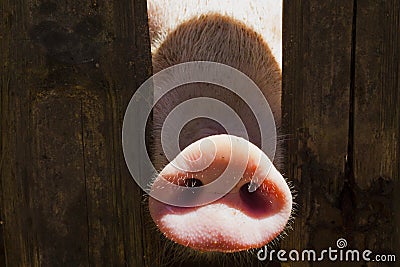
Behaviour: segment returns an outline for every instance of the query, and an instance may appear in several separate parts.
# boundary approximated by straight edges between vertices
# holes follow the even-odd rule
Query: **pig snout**
[[[154,162],[155,169],[161,170],[151,184],[149,203],[149,211],[159,230],[169,239],[184,246],[200,251],[235,252],[261,247],[278,237],[290,219],[292,207],[292,195],[287,183],[271,161],[273,156],[268,152],[275,149],[275,135],[263,134],[281,123],[281,34],[282,8],[281,1],[226,1],[192,1],[150,0],[148,9],[150,34],[152,46],[153,72],[164,79],[154,79],[154,100],[157,104],[153,108]],[[268,119],[259,119],[260,115],[272,112]],[[230,108],[222,109],[222,104],[217,105],[215,99]],[[200,100],[209,97],[208,104]],[[239,126],[238,120],[243,122],[244,127]],[[276,150],[279,159],[281,150]],[[227,113],[231,109],[236,115]]]
[[[207,136],[186,147],[181,153],[162,170],[152,185],[152,196],[159,194],[168,194],[176,200],[184,196],[180,190],[167,190],[163,183],[171,183],[184,188],[209,186],[210,188],[187,200],[193,203],[199,200],[200,205],[184,206],[176,206],[161,202],[152,197],[149,200],[149,208],[151,216],[161,232],[168,238],[182,245],[201,251],[235,252],[260,247],[277,237],[284,229],[290,218],[292,207],[292,195],[287,183],[262,150],[243,138],[225,134]],[[214,194],[221,197],[211,202],[203,204],[200,199]],[[249,184],[258,187],[253,193],[249,191]],[[211,146],[201,146],[205,141],[210,142]],[[232,188],[223,186],[228,183],[232,183]],[[212,186],[216,181],[220,181],[219,185]],[[228,175],[224,172],[229,169]]]

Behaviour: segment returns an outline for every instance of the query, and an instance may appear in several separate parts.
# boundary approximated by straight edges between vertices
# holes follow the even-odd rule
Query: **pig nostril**
[[[254,196],[256,193],[256,191],[252,192],[249,192],[248,188],[249,188],[250,183],[247,183],[242,186],[241,186],[240,190],[240,194],[242,198],[254,197]]]
[[[250,210],[254,215],[259,214],[263,214],[265,215],[272,211],[271,209],[272,207],[272,199],[267,195],[263,193],[259,189],[253,192],[249,192],[248,187],[249,189],[249,183],[245,183],[240,189],[240,197],[243,202],[247,207],[249,212]]]
[[[290,190],[279,171],[273,166],[266,155],[254,145],[243,139],[237,139],[238,145],[233,146],[231,141],[238,137],[226,135],[216,135],[203,140],[212,140],[216,147],[216,153],[211,164],[205,169],[197,171],[198,165],[186,165],[197,167],[189,170],[180,170],[170,163],[162,171],[153,184],[152,188],[164,188],[161,178],[180,187],[169,194],[168,199],[185,205],[175,205],[161,202],[153,198],[149,198],[149,206],[150,214],[160,230],[168,238],[182,245],[201,251],[217,251],[230,253],[259,247],[270,242],[283,231],[290,216],[292,201]],[[229,163],[233,154],[239,156],[248,151],[250,146],[251,150],[247,158],[247,165],[244,173],[240,167],[241,162],[246,163],[246,158],[233,158],[239,165],[233,165],[231,183],[238,178],[238,183],[230,188],[229,192],[221,190],[227,186],[226,181],[219,181],[215,179],[226,173],[227,163]],[[182,156],[189,156],[197,155],[199,150],[189,150],[197,146],[194,142],[182,152]],[[255,191],[249,192],[249,187],[252,182],[258,186]],[[214,201],[208,202],[207,196],[221,196]],[[202,151],[203,155],[208,155],[209,151]],[[260,157],[266,158],[261,162]],[[243,174],[238,175],[239,171]]]
[[[184,184],[187,187],[199,187],[203,185],[203,184],[199,179],[193,178],[187,178],[189,179],[185,179]]]

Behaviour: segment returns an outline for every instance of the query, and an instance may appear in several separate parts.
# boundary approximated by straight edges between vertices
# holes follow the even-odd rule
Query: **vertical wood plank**
[[[35,237],[33,244],[39,265],[51,266],[67,264],[82,266],[89,264],[89,229],[87,213],[86,178],[84,151],[82,145],[82,135],[81,104],[78,97],[70,88],[65,88],[68,93],[62,94],[63,88],[58,88],[49,92],[42,92],[37,98],[33,99],[31,106],[32,143],[33,143],[31,160],[32,168],[32,173],[27,175],[27,179],[31,180],[29,191],[29,208],[32,215],[32,231]],[[81,236],[78,243],[76,236]]]
[[[32,83],[32,76],[28,74],[29,70],[40,70],[43,63],[43,54],[32,49],[28,32],[32,22],[29,13],[30,4],[26,1],[2,1],[2,34],[1,45],[3,70],[1,74],[1,107],[2,159],[1,178],[3,199],[2,206],[2,216],[4,228],[4,241],[6,264],[17,266],[39,266],[41,252],[39,248],[37,234],[33,230],[37,223],[32,207],[35,197],[31,194],[34,183],[32,172],[32,163],[31,152],[32,130],[30,118],[31,112],[30,96],[36,83]],[[79,259],[75,258],[81,262],[87,262],[87,253]],[[78,217],[82,210],[78,210]],[[82,240],[83,245],[86,240]]]
[[[385,1],[369,0],[357,2],[357,25],[355,79],[354,142],[354,156],[355,180],[357,184],[366,194],[359,201],[357,214],[354,216],[359,225],[356,233],[358,246],[368,248],[377,253],[400,255],[399,231],[400,215],[398,192],[400,181],[400,147],[399,143],[400,133],[400,87],[399,78],[400,70],[399,66],[400,34],[400,3],[396,1]],[[367,266],[390,266],[382,264],[371,263]]]
[[[159,252],[157,238],[153,236],[151,230],[148,226],[149,220],[146,207],[143,201],[143,191],[136,185],[127,168],[122,154],[121,139],[122,123],[125,110],[134,92],[151,73],[151,64],[150,47],[147,24],[147,6],[145,0],[135,1],[124,0],[126,1],[114,1],[113,26],[116,33],[116,41],[112,44],[113,58],[109,58],[105,53],[102,61],[105,77],[105,83],[107,84],[110,109],[114,111],[112,115],[112,126],[113,187],[116,203],[118,216],[121,220],[123,245],[124,265],[129,266],[158,266]]]
[[[136,185],[128,172],[122,155],[121,138],[122,119],[128,102],[135,90],[151,73],[151,66],[145,1],[31,1],[2,1],[1,32],[1,56],[3,67],[1,74],[1,196],[1,229],[4,233],[4,262],[10,266],[86,266],[90,265],[137,266],[149,266],[150,250],[153,241],[144,230],[145,213],[142,201],[142,192]]]
[[[142,192],[131,178],[125,165],[121,148],[121,125],[126,106],[134,91],[151,72],[145,1],[32,1],[28,0],[10,1],[1,1],[1,20],[0,59],[3,65],[0,77],[0,174],[0,243],[0,265],[19,266],[63,265],[72,266],[102,265],[129,266],[159,266],[163,256],[159,250],[158,237],[146,227],[149,218],[142,200]],[[399,60],[399,3],[395,1],[359,1],[354,15],[352,1],[286,1],[284,5],[284,48],[283,107],[285,134],[289,134],[287,175],[295,184],[299,212],[292,231],[282,244],[285,249],[327,248],[345,233],[355,248],[366,248],[399,255],[399,211],[398,204],[400,135]],[[354,223],[349,228],[343,206],[349,201],[343,200],[344,162],[347,149],[349,127],[354,127],[354,175],[357,187],[352,188],[356,201]],[[354,126],[348,121],[350,78],[355,79],[355,101]],[[351,78],[352,17],[356,15],[355,76]],[[305,262],[296,262],[290,266],[311,266]],[[252,266],[263,265],[254,260]]]
[[[338,206],[338,201],[343,181],[343,173],[348,140],[349,115],[350,69],[353,5],[352,1],[284,1],[283,32],[283,110],[284,134],[288,135],[287,148],[287,171],[286,176],[293,181],[298,195],[295,201],[297,205],[297,215],[294,222],[293,229],[280,245],[286,250],[297,249],[298,251],[313,248],[317,250],[333,246],[341,235],[342,218],[341,211]],[[292,262],[282,264],[282,266],[314,266],[307,262]],[[327,262],[325,266],[331,266]]]

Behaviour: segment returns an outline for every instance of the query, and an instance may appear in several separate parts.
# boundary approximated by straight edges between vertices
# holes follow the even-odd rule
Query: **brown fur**
[[[261,89],[271,106],[278,124],[280,123],[281,111],[280,113],[281,99],[281,72],[280,67],[269,47],[262,36],[240,21],[227,16],[216,13],[198,14],[194,17],[183,21],[174,28],[169,25],[162,25],[162,22],[169,22],[164,18],[159,17],[164,14],[157,13],[159,9],[153,6],[157,4],[157,0],[155,3],[150,2],[149,17],[149,23],[152,40],[153,62],[153,71],[157,72],[173,65],[185,62],[202,60],[223,63],[233,67],[241,71],[250,77]],[[177,11],[173,5],[175,12]]]
[[[152,47],[153,69],[155,73],[176,64],[192,61],[211,61],[225,64],[240,70],[252,79],[259,87],[270,104],[278,127],[281,121],[281,22],[282,4],[280,0],[227,0],[223,1],[211,0],[149,0],[148,5],[150,34]],[[249,132],[250,141],[258,145],[259,133],[252,131],[258,127],[251,110],[234,94],[210,84],[190,84],[172,91],[156,105],[154,110],[155,142],[156,167],[160,169],[169,162],[162,155],[162,147],[160,143],[160,130],[167,115],[174,107],[188,99],[200,96],[206,96],[218,99],[234,109],[244,122]],[[192,137],[193,141],[214,133],[208,128],[204,129],[204,123],[200,121],[188,124],[185,135]],[[279,165],[281,150],[278,146],[277,151],[278,162],[273,162]]]
[[[240,70],[248,76],[260,87],[271,106],[276,119],[280,121],[281,81],[281,76],[279,67],[272,54],[268,46],[259,35],[241,23],[228,17],[217,14],[208,14],[190,20],[180,25],[175,31],[171,32],[158,49],[153,56],[153,67],[156,72],[176,64],[191,61],[211,61],[225,64]]]
[[[279,4],[271,12],[267,7],[272,5],[267,1],[252,1],[244,0],[234,2],[230,0],[220,1],[217,6],[215,0],[184,1],[168,0],[155,0],[149,2],[149,21],[153,60],[153,69],[155,73],[170,66],[189,61],[211,61],[225,64],[233,67],[241,71],[251,78],[259,87],[270,104],[278,127],[281,120],[281,76],[280,57],[281,43],[277,40],[281,37],[277,32],[280,28],[279,16],[273,13],[281,12]],[[251,110],[235,95],[225,91],[219,94],[220,89],[213,85],[186,85],[177,92],[169,93],[155,108],[154,118],[155,132],[155,147],[157,155],[161,155],[162,148],[158,141],[161,128],[167,114],[178,104],[190,98],[201,96],[207,96],[219,99],[234,109],[243,120],[249,130],[250,141],[258,145],[259,135],[253,130],[258,127]],[[193,136],[193,141],[206,136],[200,124],[194,124],[189,131],[189,136]],[[161,168],[168,162],[164,159],[156,161],[157,167]],[[233,6],[228,13],[217,9],[221,7]],[[272,18],[262,18],[259,9],[265,12],[265,16],[270,15]],[[273,46],[271,50],[265,40],[270,40]],[[278,18],[278,22],[273,23],[272,19]],[[253,5],[243,5],[251,2]],[[275,55],[271,52],[275,50]]]

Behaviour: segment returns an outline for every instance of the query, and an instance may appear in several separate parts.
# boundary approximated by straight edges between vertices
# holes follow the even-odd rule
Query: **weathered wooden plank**
[[[39,53],[33,52],[30,46],[28,31],[31,24],[29,13],[29,4],[25,1],[2,1],[2,36],[1,45],[3,68],[1,75],[1,101],[2,111],[1,115],[2,151],[3,162],[1,172],[1,178],[3,199],[2,206],[2,217],[4,224],[4,241],[6,264],[17,266],[38,266],[40,261],[40,252],[37,237],[33,230],[35,224],[33,211],[31,208],[33,204],[31,190],[33,183],[32,175],[31,140],[32,128],[30,118],[30,94],[32,89],[31,76],[27,74],[27,69],[35,70],[43,64]]]
[[[313,248],[319,250],[335,245],[336,241],[342,234],[341,230],[342,224],[341,212],[338,206],[338,201],[343,181],[344,160],[347,153],[350,79],[351,46],[353,5],[352,1],[284,1],[283,32],[283,110],[284,134],[288,135],[287,150],[287,177],[294,182],[298,196],[296,200],[298,209],[296,218],[293,226],[295,230],[289,231],[289,235],[282,243],[282,247],[288,251],[292,249],[300,250]],[[307,262],[291,262],[284,266],[314,266]],[[327,261],[324,266],[330,266]]]
[[[150,73],[146,22],[145,1],[81,2],[41,2],[21,1],[2,1],[0,56],[3,66],[0,81],[1,152],[0,163],[0,241],[4,246],[4,254],[0,254],[0,266],[6,263],[11,266],[67,265],[72,266],[100,265],[157,266],[163,261],[156,236],[144,226],[148,222],[141,192],[127,172],[121,150],[121,124],[125,108],[133,92]],[[354,247],[374,249],[399,254],[399,221],[398,194],[393,193],[399,189],[399,113],[399,3],[371,1],[358,2],[356,15],[355,88],[354,145],[355,180],[362,190],[355,188],[351,190],[356,195],[355,224],[350,227],[344,222],[343,205],[349,204],[342,189],[344,178],[344,157],[347,153],[348,121],[351,66],[353,1],[320,2],[286,1],[284,7],[284,110],[285,134],[289,134],[287,176],[294,180],[298,191],[299,215],[289,236],[282,244],[285,249],[322,248],[333,246],[338,237],[349,234]],[[290,266],[310,266],[303,262]],[[362,196],[371,198],[363,204]],[[365,224],[365,218],[375,220]],[[192,261],[186,265],[194,266]]]
[[[356,67],[355,74],[356,83],[355,100],[355,144],[356,162],[355,167],[357,182],[364,189],[370,185],[371,179],[381,177],[394,178],[398,177],[398,167],[393,163],[398,161],[399,107],[399,47],[399,1],[370,1],[362,1],[358,2],[357,15]],[[367,154],[371,156],[367,158],[361,156]]]
[[[144,258],[151,258],[150,248],[153,240],[145,235],[143,228],[144,215],[141,190],[136,187],[127,170],[122,156],[121,139],[122,118],[127,104],[134,91],[151,72],[145,1],[117,1],[111,2],[89,1],[60,1],[56,2],[18,1],[3,1],[2,34],[1,44],[3,68],[1,75],[1,184],[2,197],[1,210],[4,232],[5,257],[9,266],[64,266],[110,265],[149,266]]]
[[[122,234],[123,242],[124,264],[128,266],[157,266],[160,259],[159,241],[148,226],[149,220],[146,207],[143,201],[143,192],[136,184],[129,173],[123,157],[121,143],[122,120],[128,103],[134,92],[151,72],[151,66],[147,22],[147,10],[146,1],[114,1],[113,23],[114,30],[117,34],[117,42],[113,43],[112,50],[115,56],[111,59],[105,54],[101,64],[104,68],[105,82],[108,88],[109,107],[112,111],[112,126],[113,189],[113,193],[116,200],[116,209],[123,229]],[[124,70],[116,72],[116,68]]]
[[[357,2],[357,12],[355,72],[354,155],[355,181],[364,194],[359,196],[358,210],[354,217],[357,224],[356,235],[357,247],[365,247],[377,253],[394,254],[400,255],[399,231],[400,219],[400,214],[398,193],[400,181],[400,147],[399,143],[400,133],[400,85],[399,81],[400,67],[400,33],[400,1],[384,1],[370,0]],[[381,263],[375,265],[371,264],[367,266],[392,266]]]
[[[32,142],[33,142],[31,158],[32,174],[27,174],[27,178],[31,181],[29,192],[29,208],[32,215],[32,231],[35,236],[33,245],[38,254],[38,265],[52,266],[67,264],[82,266],[89,265],[88,253],[89,245],[87,207],[85,162],[82,138],[81,101],[71,88],[58,88],[40,93],[32,101],[31,108]],[[80,242],[76,242],[79,235]],[[6,246],[13,246],[6,242]]]

